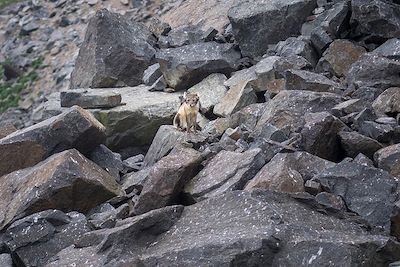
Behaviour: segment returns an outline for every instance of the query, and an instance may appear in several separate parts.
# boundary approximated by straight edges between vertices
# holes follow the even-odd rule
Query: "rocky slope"
[[[68,89],[53,93],[36,110],[32,125],[18,131],[11,125],[0,128],[0,240],[0,264],[7,266],[106,266],[399,266],[400,260],[400,2],[392,0],[343,0],[327,1],[305,0],[262,0],[248,1],[187,0],[143,24],[131,18],[138,14],[123,15],[100,8],[89,20],[86,33],[75,61]],[[202,106],[198,121],[203,130],[195,134],[179,132],[170,125],[185,90],[199,93]]]

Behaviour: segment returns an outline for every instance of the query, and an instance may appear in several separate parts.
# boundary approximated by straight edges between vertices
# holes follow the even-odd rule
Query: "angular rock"
[[[349,210],[357,213],[370,224],[381,229],[387,233],[390,233],[391,218],[397,196],[396,190],[397,186],[395,179],[385,171],[353,163],[340,163],[333,167],[325,170],[316,176],[315,180],[320,182],[325,190],[343,198]]]
[[[268,124],[264,124],[261,129],[257,134],[255,137],[255,139],[261,138],[262,139],[271,140],[277,142],[283,142],[287,140],[288,138],[288,136],[281,130],[273,125],[266,123]]]
[[[394,135],[394,129],[392,126],[388,125],[381,124],[374,122],[368,121],[364,121],[361,125],[359,132],[364,135],[376,140],[379,142],[384,143],[389,143],[391,142]]]
[[[397,87],[400,83],[400,77],[398,74],[400,71],[400,62],[395,60],[391,59],[372,53],[366,53],[359,58],[359,60],[354,63],[349,70],[346,76],[348,85],[352,88],[357,89],[363,87],[372,87],[377,89],[381,92],[386,89],[392,87]]]
[[[90,153],[89,159],[101,167],[112,176],[116,179],[118,183],[120,179],[120,172],[122,172],[123,168],[123,164],[121,159],[121,155],[118,154],[113,152],[105,146],[101,145],[97,147]]]
[[[179,141],[185,134],[185,133],[178,130],[172,125],[162,125],[158,130],[148,151],[143,161],[143,167],[151,166],[159,160],[168,154]]]
[[[274,156],[257,174],[246,186],[244,190],[251,190],[255,188],[260,188],[284,192],[305,192],[304,182],[310,179],[315,175],[327,168],[336,165],[333,163],[322,159],[305,152],[296,152],[294,153],[280,153]]]
[[[315,181],[311,180],[307,180],[304,185],[305,189],[306,192],[313,195],[317,195],[318,194],[322,191],[321,184]]]
[[[399,37],[400,33],[400,19],[399,15],[400,9],[399,3],[395,1],[386,1],[364,0],[351,0],[352,14],[351,20],[356,26],[354,35],[363,35],[373,40],[391,39],[389,38]]]
[[[375,140],[363,135],[356,132],[345,132],[343,131],[338,134],[342,147],[345,151],[348,156],[354,158],[360,153],[365,155],[370,158],[372,158],[375,152],[384,146]]]
[[[340,84],[336,83],[324,76],[320,74],[314,73],[309,71],[299,70],[289,70],[285,72],[286,83],[285,88],[287,90],[305,90],[317,92],[323,92],[340,93]]]
[[[254,176],[265,163],[264,159],[260,153],[261,149],[253,149],[243,153],[239,153],[227,151],[222,151],[209,161],[203,170],[190,181],[185,187],[185,192],[191,195],[194,199],[198,200],[221,195],[226,192],[236,190],[241,190],[249,180],[253,178]]]
[[[88,112],[79,107],[73,107],[59,115],[27,128],[15,132],[0,140],[0,176],[16,170],[32,166],[53,154],[71,148],[75,148],[83,153],[87,153],[97,146],[105,141],[105,127]]]
[[[372,160],[361,153],[357,155],[352,162],[369,167],[375,168],[374,167],[374,162]]]
[[[338,119],[327,112],[320,112],[318,113],[309,113],[305,114],[305,124],[301,132],[302,138],[302,148],[306,151],[319,157],[332,161],[336,161],[340,160],[342,155],[340,148],[340,143],[337,134],[348,127]]]
[[[233,7],[229,10],[228,16],[231,23],[235,39],[239,44],[242,54],[253,58],[260,57],[267,52],[268,44],[275,44],[280,41],[284,40],[291,36],[299,34],[302,24],[316,6],[316,0],[293,0],[289,1],[275,0],[264,2],[266,1],[245,2],[240,2],[237,6]]]
[[[333,93],[305,91],[292,90],[288,91],[282,91],[270,101],[265,104],[266,107],[263,114],[259,120],[256,127],[256,131],[261,129],[262,125],[269,123],[280,129],[285,129],[289,132],[295,132],[300,130],[304,124],[304,114],[310,112],[316,113],[314,112],[330,111],[333,106],[343,101],[342,97]]]
[[[137,155],[124,160],[123,161],[123,173],[127,173],[140,170],[143,166],[144,155],[140,154]]]
[[[203,42],[212,41],[213,39],[212,34],[211,36],[202,31],[198,25],[195,26],[191,25],[185,25],[174,28],[169,32],[167,36],[160,36],[159,42],[161,47],[178,47],[191,44],[199,43]]]
[[[70,88],[100,88],[130,86],[135,86],[141,84],[144,71],[150,64],[156,52],[152,46],[154,42],[151,32],[143,25],[139,23],[129,21],[120,15],[103,9],[98,11],[94,17],[89,22],[84,41],[81,46],[74,70],[71,75],[71,81]]]
[[[380,55],[385,57],[392,58],[394,59],[399,57],[400,55],[400,39],[398,38],[394,38],[387,41],[383,44],[374,50],[372,53]]]
[[[172,203],[188,181],[196,174],[202,160],[202,157],[200,153],[190,148],[182,148],[172,152],[167,156],[158,161],[150,170],[149,177],[144,183],[142,191],[134,208],[134,214],[142,214],[155,209],[163,207]]]
[[[13,124],[9,123],[5,124],[4,126],[0,126],[0,139],[1,139],[14,132],[17,131],[17,130]]]
[[[220,73],[228,75],[237,68],[237,62],[240,58],[240,53],[234,50],[233,46],[230,44],[221,44],[213,42],[209,42],[183,46],[178,48],[162,49],[156,54],[156,58],[160,66],[161,71],[168,85],[177,90],[186,89],[200,82],[209,75],[213,73]]]
[[[316,68],[320,72],[329,72],[337,77],[341,77],[346,76],[352,64],[358,60],[362,54],[366,53],[365,48],[354,44],[351,41],[339,39],[332,42],[324,53],[322,58],[320,59]]]
[[[114,178],[112,177],[102,169],[79,153],[76,149],[72,149],[54,155],[33,167],[17,171],[4,176],[0,180],[0,193],[1,197],[0,208],[3,212],[0,215],[0,229],[16,219],[41,211],[48,209],[58,209],[64,211],[69,211],[74,210],[82,212],[86,212],[101,203],[121,193],[120,189]]]
[[[66,214],[58,210],[46,210],[29,216],[14,222],[6,231],[5,238],[5,242],[12,254],[18,265],[25,266],[44,266],[49,260],[53,256],[63,249],[73,244],[81,236],[91,230],[84,215],[77,212],[71,212]]]
[[[342,117],[352,113],[358,113],[362,111],[367,105],[365,102],[359,99],[350,99],[339,104],[332,108],[332,114],[336,116],[337,117]]]
[[[277,55],[285,57],[290,56],[297,55],[302,57],[309,61],[313,66],[315,66],[318,60],[318,56],[312,45],[310,41],[302,36],[296,38],[294,37],[290,37],[284,41],[279,42],[275,48]]]
[[[396,144],[381,149],[377,151],[374,155],[374,160],[378,167],[387,171],[392,175],[398,177],[400,177],[400,144]]]
[[[143,83],[146,85],[150,86],[154,84],[162,75],[160,68],[160,65],[157,63],[150,66],[144,71],[143,76]]]
[[[220,116],[225,117],[230,115],[249,105],[257,102],[257,97],[251,85],[249,85],[246,81],[232,87],[225,95],[219,103],[215,105],[213,110],[214,114]]]
[[[79,90],[74,90],[64,91],[60,92],[60,101],[61,107],[71,107],[75,105],[79,106],[83,108],[110,108],[115,107],[121,105],[121,94],[116,93],[111,91],[104,92],[88,91],[84,89]]]
[[[398,113],[400,113],[400,87],[394,87],[386,89],[383,93],[382,92],[372,104],[373,109],[374,109],[377,114],[382,114],[392,115]]]
[[[210,75],[202,81],[189,89],[187,91],[191,93],[198,93],[200,97],[201,110],[203,114],[210,113],[213,109],[216,104],[218,104],[225,95],[228,90],[224,83],[227,79],[225,75],[216,73]]]
[[[345,210],[346,208],[345,204],[341,197],[330,193],[324,192],[320,192],[322,193],[317,194],[315,198],[316,202],[323,206],[329,210],[334,210],[338,211],[341,210]]]
[[[10,254],[0,254],[0,265],[6,267],[13,267],[13,262]]]
[[[96,229],[113,228],[116,224],[118,219],[124,219],[128,217],[129,213],[129,205],[127,204],[122,205],[116,209],[108,203],[104,203],[90,211],[87,216],[89,224]]]

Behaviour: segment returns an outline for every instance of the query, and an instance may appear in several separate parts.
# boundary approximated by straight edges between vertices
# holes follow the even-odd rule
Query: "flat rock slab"
[[[90,91],[83,89],[79,90],[74,90],[64,91],[60,92],[60,101],[61,107],[71,107],[75,105],[79,106],[83,108],[110,108],[118,106],[121,104],[121,94],[111,91]]]
[[[109,148],[114,151],[131,146],[142,146],[151,144],[156,133],[161,125],[172,124],[173,118],[177,111],[180,105],[179,97],[182,93],[149,92],[147,86],[140,86],[136,87],[131,87],[103,89],[88,89],[88,92],[99,93],[106,93],[110,90],[122,95],[122,102],[127,104],[109,109],[88,109],[107,129],[106,133],[107,137],[106,143]],[[60,108],[60,102],[59,93],[51,96],[49,101],[45,103],[43,114],[44,118],[60,113],[65,108]]]
[[[89,152],[95,147],[105,141],[105,127],[98,121],[94,117],[91,113],[79,107],[73,107],[66,110],[61,114],[24,129],[15,132],[0,140],[0,176],[16,170],[32,166],[53,154],[67,149],[74,148],[85,154]]]
[[[74,210],[82,212],[86,212],[107,200],[122,193],[114,178],[105,171],[86,158],[76,150],[72,149],[54,155],[33,167],[13,172],[0,178],[0,208],[3,212],[0,215],[0,229],[16,219],[41,211],[48,209],[59,209],[63,211],[69,211]]]

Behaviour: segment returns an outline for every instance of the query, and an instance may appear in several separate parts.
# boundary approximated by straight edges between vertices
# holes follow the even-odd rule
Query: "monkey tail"
[[[174,127],[178,128],[179,130],[181,122],[180,119],[179,113],[177,113],[174,118],[173,123]]]

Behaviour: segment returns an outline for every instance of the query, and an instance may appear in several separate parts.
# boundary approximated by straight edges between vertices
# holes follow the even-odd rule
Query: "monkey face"
[[[199,97],[197,93],[185,93],[184,95],[184,99],[185,103],[191,107],[195,107],[199,101]]]

